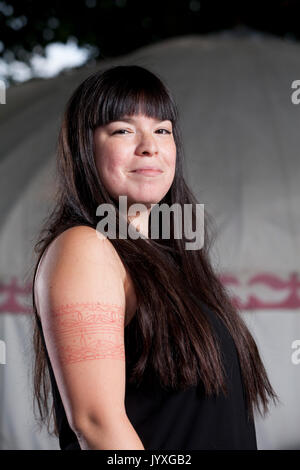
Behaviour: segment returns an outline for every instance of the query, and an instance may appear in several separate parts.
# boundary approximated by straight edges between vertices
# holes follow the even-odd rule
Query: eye
[[[119,133],[120,134],[124,134],[126,132],[130,132],[128,130],[124,129],[121,129],[114,131],[112,135]]]
[[[161,131],[165,131],[167,134],[171,134],[171,132],[169,130],[165,129],[159,129],[155,132]]]

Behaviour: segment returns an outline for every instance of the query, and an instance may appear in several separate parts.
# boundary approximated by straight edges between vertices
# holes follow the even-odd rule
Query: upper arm
[[[36,282],[36,290],[38,297],[39,312],[48,353],[69,423],[74,431],[90,420],[103,424],[125,413],[125,355],[124,342],[125,296],[122,273],[109,239],[99,239],[95,230],[88,227],[75,227],[64,232],[50,245]]]

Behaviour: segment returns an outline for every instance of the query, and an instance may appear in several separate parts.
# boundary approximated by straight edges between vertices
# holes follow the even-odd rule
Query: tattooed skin
[[[120,306],[113,304],[93,303],[72,303],[61,306],[52,313],[51,326],[46,326],[50,333],[54,333],[59,351],[59,355],[61,363],[73,363],[84,361],[104,358],[125,359],[125,354],[123,337],[124,333],[124,309]]]

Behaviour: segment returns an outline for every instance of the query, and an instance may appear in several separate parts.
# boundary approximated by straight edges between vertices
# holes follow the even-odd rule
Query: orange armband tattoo
[[[52,314],[50,333],[53,332],[57,341],[56,345],[59,349],[59,357],[61,362],[66,363],[74,363],[82,361],[109,358],[125,360],[124,337],[124,309],[120,306],[114,304],[92,303],[80,303],[79,302],[63,305],[55,310]]]

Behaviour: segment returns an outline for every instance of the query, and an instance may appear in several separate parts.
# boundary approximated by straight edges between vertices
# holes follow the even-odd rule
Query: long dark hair
[[[234,341],[240,362],[244,391],[249,418],[253,418],[253,413],[255,406],[263,414],[267,413],[270,396],[274,401],[278,398],[271,386],[254,340],[237,310],[232,304],[209,259],[209,249],[212,242],[212,219],[205,211],[204,220],[204,247],[199,250],[186,250],[184,231],[181,239],[174,238],[172,222],[170,238],[146,239],[110,239],[133,281],[138,305],[133,325],[136,332],[137,359],[131,372],[130,381],[139,384],[148,371],[159,380],[161,386],[167,389],[183,389],[197,384],[201,378],[206,394],[227,393],[221,352],[213,330],[203,308],[203,303],[213,310],[228,329]],[[177,152],[175,177],[169,190],[160,203],[173,204],[192,204],[195,224],[195,207],[198,202],[186,183],[183,174],[183,147],[178,122],[178,112],[170,91],[158,76],[139,65],[115,66],[95,73],[84,80],[73,93],[67,104],[58,140],[57,159],[57,188],[54,207],[41,230],[34,251],[38,254],[33,276],[33,286],[38,264],[45,249],[60,233],[73,226],[84,225],[96,228],[99,218],[96,214],[96,208],[103,203],[115,204],[118,225],[119,215],[118,206],[102,184],[94,161],[93,144],[93,133],[96,127],[128,115],[142,113],[150,117],[171,120]],[[32,297],[34,316],[33,342],[35,355],[34,372],[34,402],[38,403],[41,421],[51,420],[48,406],[49,378],[41,334],[37,324],[38,320],[33,287]],[[54,434],[59,435],[54,412]]]

